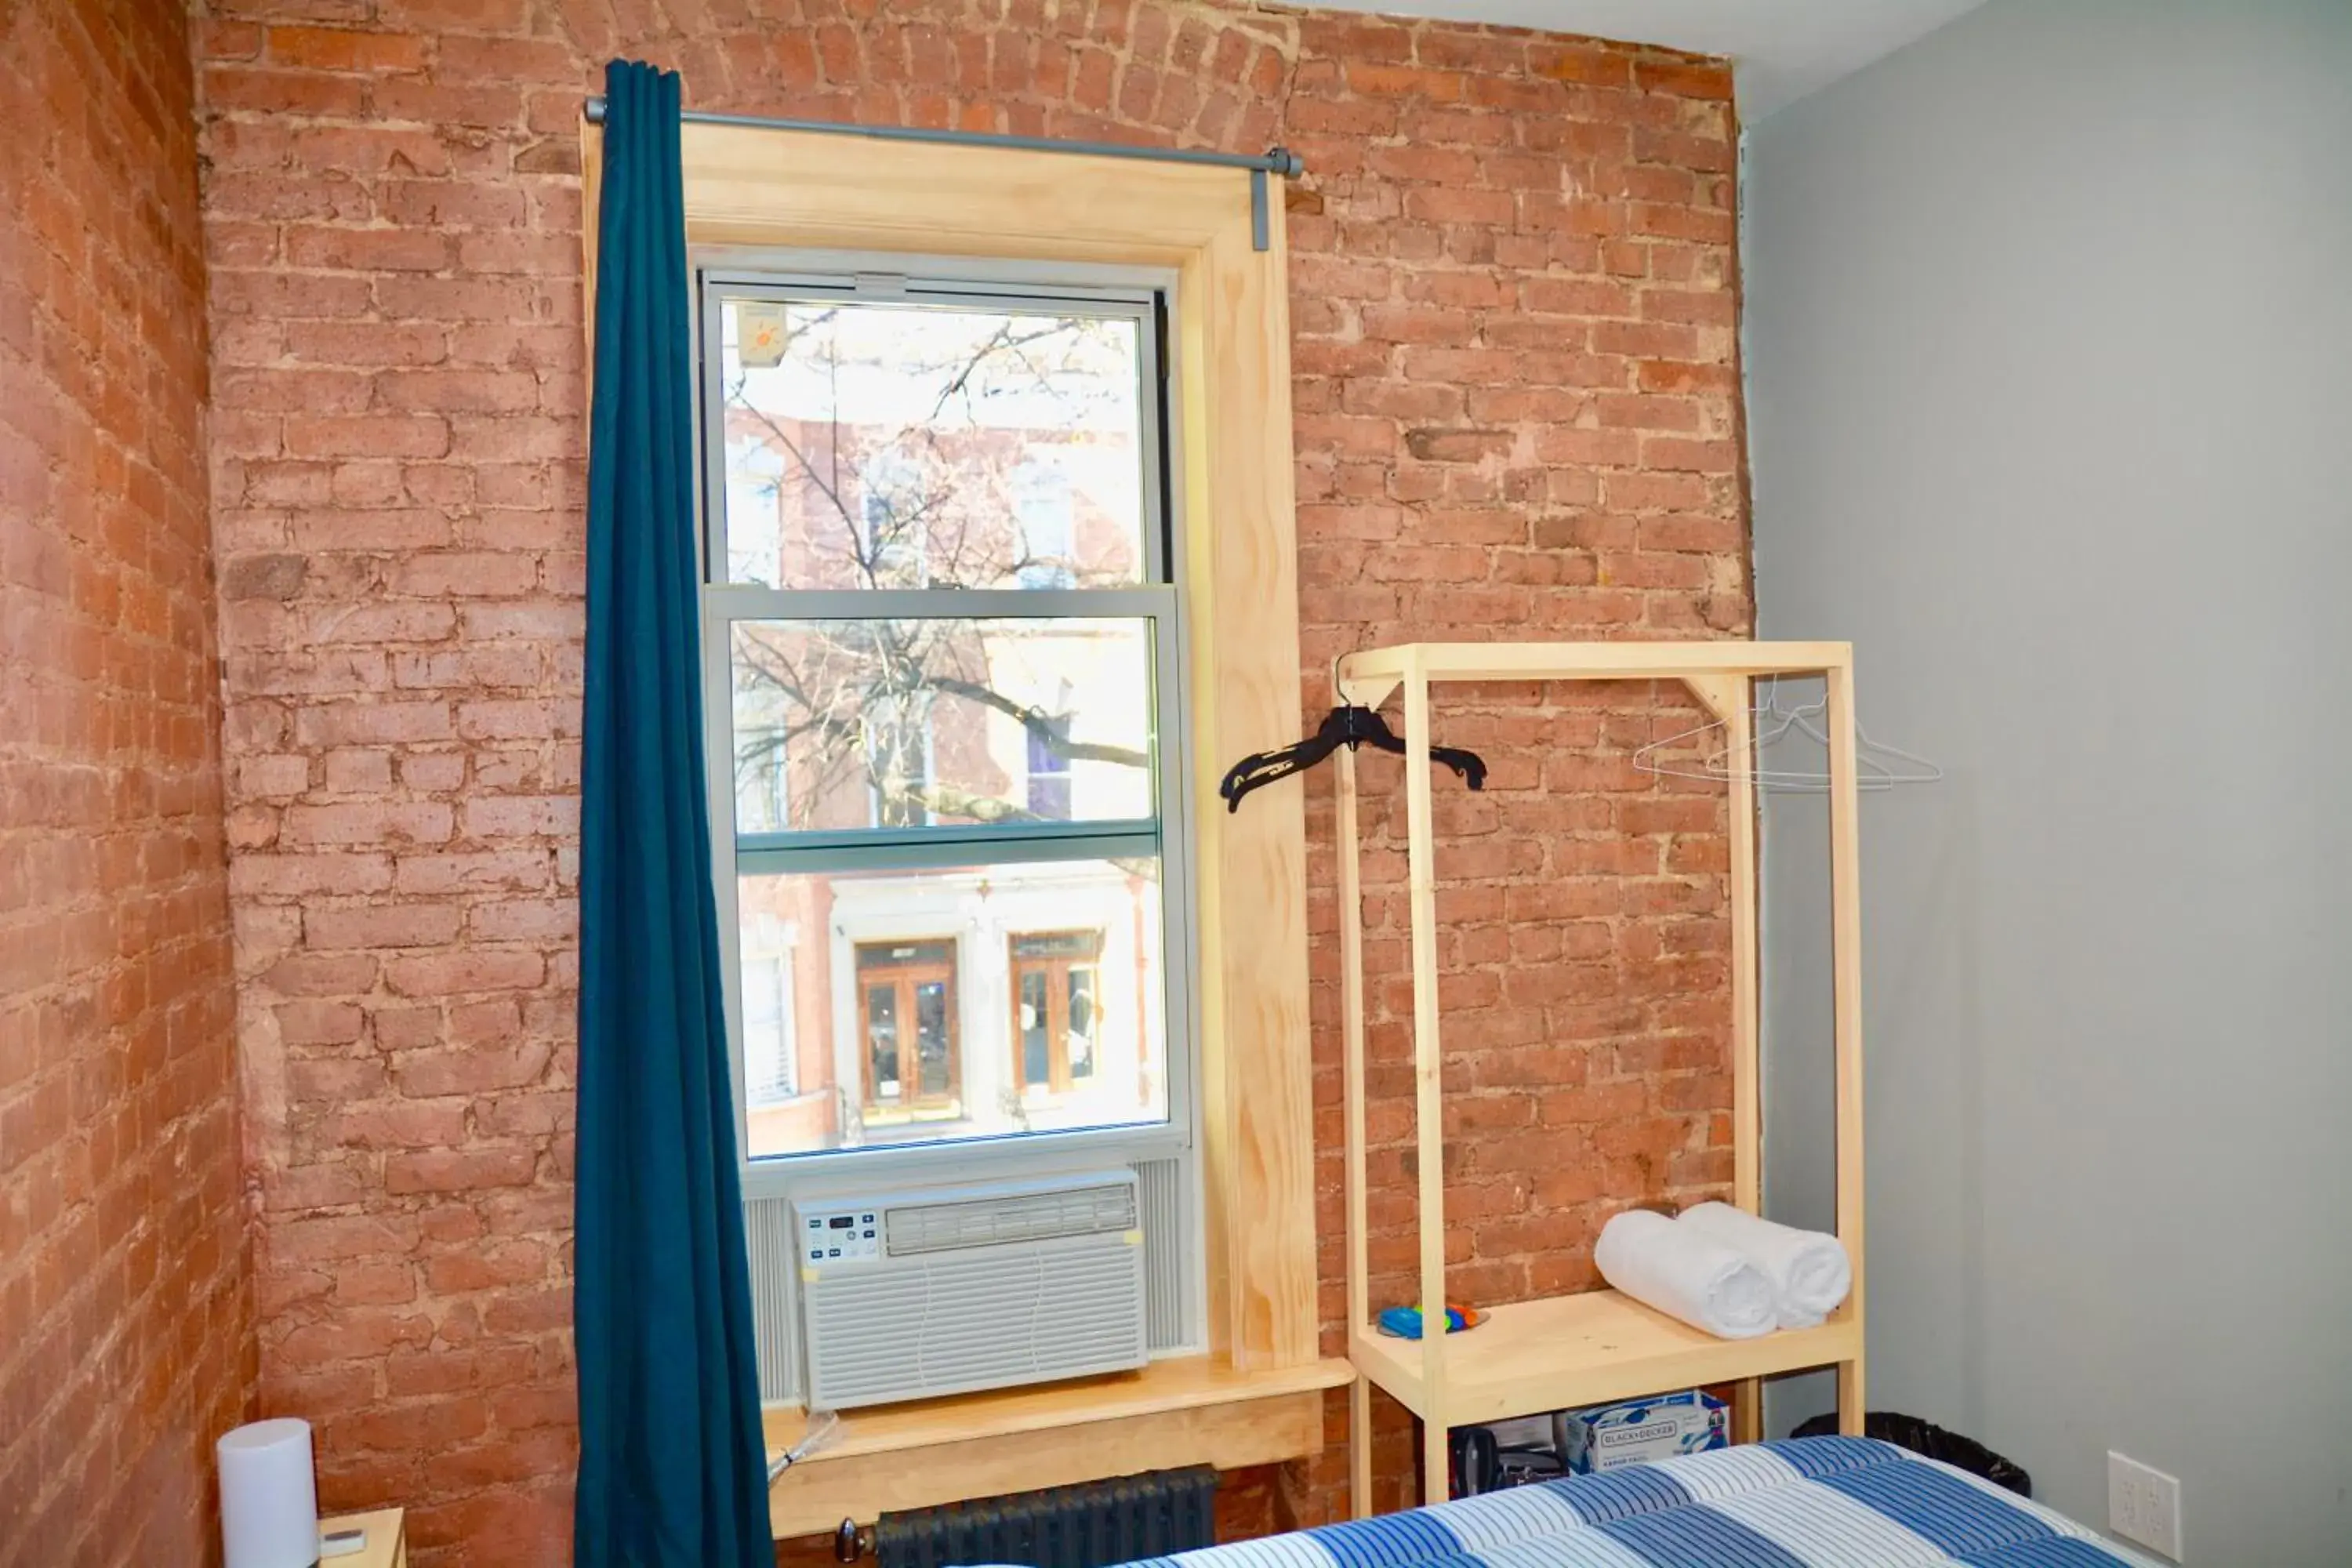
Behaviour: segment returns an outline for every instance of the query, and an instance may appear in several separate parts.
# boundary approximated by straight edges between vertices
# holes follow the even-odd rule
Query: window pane
[[[1047,820],[1137,820],[1153,816],[1150,626],[1144,619],[932,619],[735,622],[731,652],[738,832],[900,827]]]
[[[1168,1115],[1160,863],[1139,860],[975,865],[946,870],[749,875],[738,880],[742,921],[822,934],[829,952],[804,955],[793,994],[799,1031],[797,1097],[785,1105],[751,1104],[748,1147],[752,1157],[1163,1122]]]
[[[1043,722],[1029,726],[1026,737],[1027,808],[1032,815],[1043,820],[1069,820],[1071,816],[1070,760],[1067,748],[1060,742],[1068,739],[1068,714],[1056,712],[1043,715]]]
[[[870,1059],[868,1096],[876,1102],[898,1102],[905,1097],[898,1040],[897,988],[889,984],[866,987],[866,1032]]]
[[[787,774],[782,767],[763,765],[759,759],[780,753],[785,738],[781,729],[755,724],[740,731],[737,737],[738,754],[750,764],[738,767],[735,808],[738,832],[754,833],[783,831],[789,825],[789,813],[782,793]]]
[[[1090,1077],[1094,1068],[1095,997],[1095,973],[1089,966],[1067,971],[1066,1031],[1068,1072],[1073,1080]]]
[[[949,1008],[950,994],[946,980],[929,980],[915,985],[918,1028],[918,1093],[926,1101],[951,1096],[954,1078]]]
[[[1128,585],[1143,580],[1145,468],[1139,323],[1136,319],[927,304],[721,299],[727,580],[800,589],[947,586],[990,588]]]
[[[770,918],[749,918],[741,921],[740,949],[744,1067],[748,1101],[756,1106],[781,1104],[797,1096],[799,1020],[794,992],[799,931],[792,922]]]
[[[744,1022],[746,1070],[754,1100],[789,1098],[792,1094],[785,972],[782,959],[772,957],[744,963]]]
[[[1016,1023],[1020,1037],[1022,1058],[1021,1082],[1024,1088],[1051,1086],[1050,1029],[1048,973],[1032,968],[1019,973],[1019,1013]]]

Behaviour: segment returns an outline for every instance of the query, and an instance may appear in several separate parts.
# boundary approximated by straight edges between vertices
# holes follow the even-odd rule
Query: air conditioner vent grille
[[[1072,1188],[984,1200],[894,1206],[885,1212],[885,1248],[888,1256],[898,1257],[1129,1231],[1139,1225],[1136,1188],[1131,1183]]]
[[[1139,1248],[1116,1237],[1106,1237],[842,1272],[808,1287],[811,1399],[838,1408],[1133,1368],[1147,1357]]]
[[[1146,1261],[1149,1210],[1133,1170],[1119,1169],[924,1190],[832,1194],[794,1203],[803,1395],[812,1405],[843,1409],[1138,1368],[1150,1352]]]
[[[784,1402],[798,1398],[798,1353],[790,1304],[793,1292],[796,1261],[791,1205],[786,1200],[772,1198],[749,1200],[744,1205],[747,1254],[752,1289],[753,1319],[760,1394],[764,1402]]]

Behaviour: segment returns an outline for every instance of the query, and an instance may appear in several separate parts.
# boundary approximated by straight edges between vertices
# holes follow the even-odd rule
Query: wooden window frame
[[[1164,1360],[1136,1375],[932,1402],[857,1418],[852,1437],[818,1451],[772,1489],[772,1521],[779,1537],[827,1529],[843,1518],[1190,1462],[1235,1468],[1308,1456],[1323,1448],[1322,1391],[1350,1381],[1348,1363],[1319,1358],[1303,786],[1294,778],[1254,793],[1243,812],[1214,810],[1221,771],[1232,759],[1296,740],[1301,705],[1286,236],[1281,201],[1271,203],[1264,248],[1254,244],[1249,175],[1231,169],[1005,148],[900,142],[745,125],[687,123],[681,136],[688,246],[939,255],[1150,268],[1173,276],[1168,357],[1179,369],[1168,415],[1178,460],[1171,524],[1182,540],[1194,831],[1200,1143],[1205,1212],[1209,1354]],[[583,123],[585,279],[592,333],[602,130]],[[771,1447],[797,1440],[799,1414],[770,1412]]]

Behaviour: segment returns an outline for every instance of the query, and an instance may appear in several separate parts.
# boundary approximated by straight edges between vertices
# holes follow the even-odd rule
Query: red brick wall
[[[205,321],[193,76],[184,12],[168,0],[31,0],[0,10],[0,96],[12,122],[0,142],[0,1564],[205,1563],[218,1557],[211,1442],[249,1413],[255,1387],[254,1315],[240,1163],[204,445]]]
[[[424,1564],[558,1562],[572,1451],[566,1277],[583,440],[576,145],[579,100],[616,52],[683,67],[688,103],[709,109],[1303,151],[1311,173],[1291,194],[1307,711],[1322,707],[1333,653],[1403,636],[1707,636],[1745,632],[1750,614],[1736,435],[1729,78],[1719,65],[1575,39],[1203,4],[921,0],[884,9],[807,0],[751,18],[739,0],[620,10],[534,0],[234,0],[202,27],[216,385],[214,465],[230,693],[231,828],[262,1194],[263,1401],[320,1419],[330,1503],[411,1502]],[[1460,1166],[1452,1175],[1459,1287],[1486,1300],[1583,1282],[1582,1243],[1608,1204],[1723,1180],[1721,804],[1646,787],[1626,751],[1691,710],[1639,690],[1580,697],[1469,692],[1443,726],[1495,764],[1486,796],[1442,783],[1449,1019]],[[1380,987],[1378,1135],[1402,1139],[1402,851],[1379,804],[1368,870]],[[1344,1469],[1332,1458],[1238,1487],[1233,1527],[1322,1516]],[[1325,1145],[1338,1143],[1330,861],[1317,851],[1317,1037]],[[1384,1294],[1404,1290],[1404,1211],[1379,1202]],[[1336,1154],[1323,1164],[1328,1317],[1338,1319]],[[1328,777],[1310,783],[1316,842],[1328,844]],[[1397,795],[1393,766],[1367,766],[1376,803]]]

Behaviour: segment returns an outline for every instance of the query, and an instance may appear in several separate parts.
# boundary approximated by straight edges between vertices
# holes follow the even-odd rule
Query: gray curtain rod
[[[1304,174],[1303,159],[1281,146],[1256,156],[1187,149],[1164,149],[1118,143],[1035,138],[1002,134],[756,117],[688,110],[680,118],[688,122],[856,136],[877,140],[986,146],[1020,150],[1208,165],[1245,171],[1251,174],[1254,246],[1262,252],[1270,245],[1266,177],[1270,173],[1291,180]],[[603,124],[606,110],[605,98],[593,95],[585,100],[583,116],[590,124]]]

